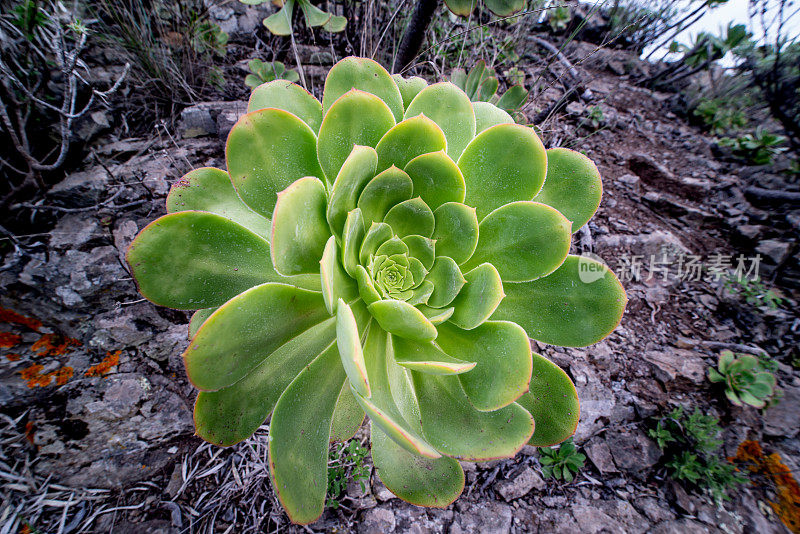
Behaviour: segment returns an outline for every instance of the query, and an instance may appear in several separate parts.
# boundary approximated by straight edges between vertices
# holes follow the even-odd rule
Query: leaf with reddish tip
[[[269,463],[274,490],[292,522],[306,525],[316,520],[323,513],[327,489],[327,467],[331,425],[336,404],[345,376],[336,347],[334,344],[302,371],[283,393],[278,401],[270,424]]]
[[[495,266],[504,282],[525,282],[548,275],[557,269],[567,257],[571,243],[571,223],[556,209],[541,203],[517,201],[505,205],[489,213],[481,222],[479,228],[479,240],[475,251],[470,260],[463,265],[463,270],[469,270],[482,263],[488,262]]]
[[[326,219],[326,194],[324,185],[318,178],[306,177],[296,181],[279,194],[273,217],[271,248],[271,254],[275,270],[284,275],[315,274],[319,272],[319,264],[325,245],[331,234]]]
[[[468,17],[472,12],[475,8],[477,4],[477,0],[445,0],[445,4],[452,13],[458,16],[464,17]]]
[[[229,446],[248,438],[261,426],[272,411],[280,395],[298,374],[316,357],[336,342],[335,319],[329,318],[288,341],[266,357],[263,362],[240,380],[228,387],[212,392],[201,391],[195,403],[194,418],[197,434],[205,440],[218,446]],[[362,317],[366,311],[361,307]]]
[[[202,325],[219,307],[213,307],[198,310],[193,313],[189,323],[188,332],[188,337],[190,341]]]
[[[449,202],[463,202],[465,197],[465,186],[464,179],[460,170],[453,160],[444,151],[423,154],[409,161],[405,168],[414,185],[414,196],[420,196],[433,211],[443,204]]]
[[[462,330],[447,322],[438,327],[439,333],[436,343],[446,352],[455,358],[476,362],[476,366],[471,372],[460,376],[461,385],[470,401],[475,408],[482,411],[496,410],[512,403],[527,391],[531,375],[531,351],[528,336],[520,326],[510,322],[487,321],[472,330]]]
[[[460,203],[449,202],[440,206],[434,211],[435,225],[433,237],[436,241],[436,252],[438,256],[446,256],[451,258],[458,264],[462,264],[472,256],[479,240],[479,225],[475,209]]]
[[[473,139],[465,149],[458,161],[458,165],[463,174],[466,185],[466,198],[465,203],[476,208],[479,221],[494,209],[513,201],[530,200],[540,191],[544,182],[547,168],[547,159],[544,146],[532,128],[514,124],[500,124],[484,130]]]
[[[399,365],[408,369],[424,373],[442,375],[453,375],[468,372],[476,366],[475,362],[467,361],[452,357],[431,342],[423,343],[397,337],[392,340],[394,350],[395,362]]]
[[[419,341],[432,341],[437,335],[435,326],[417,309],[406,302],[395,300],[381,300],[367,306],[369,311],[383,329],[398,336]]]
[[[486,412],[477,411],[470,403],[461,386],[457,376],[442,376],[412,372],[413,381],[421,413],[423,431],[427,440],[442,453],[460,459],[473,461],[512,457],[527,443],[534,431],[534,420],[526,410],[517,404],[512,404],[498,410]]]
[[[379,172],[394,166],[403,169],[408,162],[420,155],[434,152],[445,151],[447,143],[444,134],[437,124],[423,115],[404,119],[388,131],[376,146],[379,160],[378,167]]]
[[[361,395],[367,397],[371,396],[361,343],[361,338],[355,317],[349,305],[339,298],[336,314],[337,318],[337,344],[342,363],[352,388]]]
[[[420,91],[408,106],[404,115],[405,119],[422,114],[434,121],[443,131],[447,140],[447,154],[455,160],[459,157],[466,146],[475,135],[476,122],[472,104],[469,98],[463,91],[453,84],[448,82],[443,82],[428,86]]]
[[[599,207],[602,195],[602,183],[599,171],[594,163],[581,153],[565,148],[554,148],[547,150],[547,176],[544,186],[534,200],[551,206],[559,211],[572,222],[572,231],[576,232],[590,220]]]
[[[409,452],[391,439],[373,422],[371,429],[372,458],[379,478],[391,492],[406,502],[419,506],[444,508],[457,499],[464,487],[464,473],[458,461],[452,458],[442,457],[435,459],[426,458]]]
[[[522,326],[531,338],[549,344],[572,347],[588,346],[601,340],[613,331],[620,322],[627,300],[624,289],[614,274],[604,265],[592,259],[570,255],[556,271],[546,277],[530,282],[505,284],[506,297],[492,316],[493,320],[509,320]]]
[[[466,283],[452,303],[455,310],[449,321],[461,328],[468,330],[475,328],[491,316],[504,297],[503,284],[498,272],[494,266],[488,263],[484,263],[465,274]]]
[[[142,295],[159,305],[180,309],[197,309],[218,306],[251,287],[267,282],[285,282],[312,289],[319,288],[314,277],[284,277],[275,272],[270,257],[268,241],[227,218],[207,212],[185,211],[163,216],[149,225],[135,238],[128,251],[126,258]]]
[[[536,423],[536,429],[529,443],[537,447],[549,446],[562,442],[574,434],[580,417],[580,405],[575,387],[565,372],[549,360],[538,354],[533,353],[533,371],[530,383],[530,390],[516,401],[528,410],[533,416]]]
[[[252,91],[248,104],[248,112],[269,108],[281,109],[295,115],[308,125],[316,134],[319,130],[322,120],[322,106],[318,100],[304,88],[287,80],[278,79],[260,85]]]
[[[486,7],[494,14],[499,17],[506,17],[518,12],[525,8],[525,0],[486,0]]]
[[[213,391],[229,386],[242,378],[282,345],[296,336],[328,318],[321,294],[282,284],[268,283],[247,290],[226,303],[203,324],[184,353],[187,374],[191,382],[200,390]]]
[[[322,171],[317,160],[317,138],[311,128],[294,114],[278,109],[263,109],[243,115],[232,129],[228,137],[226,148],[226,162],[231,179],[242,200],[253,210],[266,217],[271,217],[277,198],[277,194],[299,178],[310,176],[322,178]]]
[[[271,224],[269,219],[251,210],[241,199],[232,184],[228,173],[220,169],[209,167],[202,167],[189,172],[173,185],[167,197],[166,206],[168,213],[191,210],[211,212],[226,217],[268,240],[270,239]]]
[[[353,89],[337,99],[326,113],[319,131],[317,150],[320,165],[329,183],[337,177],[342,166],[356,145],[371,147],[375,147],[386,132],[396,124],[391,111],[384,102],[374,95],[366,92]]]
[[[363,91],[374,95],[384,102],[391,111],[396,121],[401,121],[403,117],[403,101],[399,88],[390,74],[378,63],[371,59],[355,57],[348,57],[341,60],[332,67],[326,78],[323,93],[323,107],[326,113],[334,105],[335,101],[352,89]]]

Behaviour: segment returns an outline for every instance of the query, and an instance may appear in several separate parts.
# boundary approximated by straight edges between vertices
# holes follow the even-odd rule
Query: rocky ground
[[[624,52],[593,52],[593,45],[574,43],[568,51],[589,91],[544,126],[545,146],[571,146],[593,157],[604,178],[604,199],[597,217],[575,241],[575,251],[599,254],[623,279],[630,301],[620,327],[604,342],[580,350],[537,345],[535,349],[565,368],[577,386],[583,409],[575,440],[590,460],[571,484],[542,478],[537,450],[527,447],[515,459],[464,465],[468,482],[461,498],[444,510],[416,508],[393,497],[373,475],[365,488],[351,482],[339,505],[308,528],[289,527],[270,490],[266,461],[267,426],[246,442],[230,449],[216,449],[193,436],[192,409],[194,390],[185,379],[180,353],[187,344],[187,314],[153,306],[139,296],[122,257],[129,242],[144,226],[162,213],[168,187],[190,168],[224,165],[224,138],[245,102],[210,102],[185,109],[179,131],[135,139],[106,139],[95,147],[84,168],[66,177],[34,212],[34,223],[53,228],[32,239],[9,241],[0,270],[0,451],[0,531],[22,533],[26,521],[36,532],[173,532],[314,531],[496,533],[519,532],[788,532],[767,504],[774,497],[764,485],[744,485],[733,491],[731,500],[718,505],[708,496],[687,490],[666,478],[661,451],[648,436],[653,417],[681,405],[721,417],[725,454],[732,457],[743,439],[757,439],[795,471],[800,461],[800,373],[790,364],[797,361],[798,315],[794,312],[800,275],[797,238],[800,221],[799,206],[762,206],[745,194],[749,187],[796,188],[775,168],[745,167],[714,148],[712,141],[671,111],[673,95],[654,93],[633,83],[640,65]],[[762,348],[779,361],[780,404],[763,412],[733,407],[705,377],[721,347],[739,344]],[[729,257],[762,255],[761,275],[785,297],[783,305],[774,310],[747,304],[708,269],[698,278],[677,276],[680,259],[698,255],[707,266],[715,254]],[[528,113],[529,118],[560,96],[554,91],[542,91]],[[600,106],[603,118],[595,125],[586,120],[589,107]],[[324,65],[309,68],[305,74],[319,87]],[[638,275],[634,256],[644,259]]]

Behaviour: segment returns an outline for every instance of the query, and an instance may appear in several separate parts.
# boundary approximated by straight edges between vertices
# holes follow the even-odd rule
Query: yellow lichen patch
[[[119,350],[113,353],[108,352],[106,357],[98,364],[92,366],[86,371],[85,376],[90,377],[104,376],[110,372],[111,368],[119,364],[120,353],[123,351]]]
[[[5,309],[0,307],[0,323],[16,324],[18,325],[25,326],[33,330],[38,331],[42,325],[41,321],[23,316],[20,314],[11,310]]]
[[[759,443],[751,440],[746,440],[739,445],[734,461],[744,463],[749,471],[762,476],[773,483],[776,496],[776,502],[769,502],[772,509],[785,525],[795,534],[800,534],[800,487],[787,466],[782,463],[780,455],[776,453],[765,456]]]
[[[69,380],[74,374],[74,368],[66,366],[60,368],[56,371],[54,371],[55,383],[59,386],[66,384]]]
[[[17,345],[21,342],[21,336],[19,335],[7,332],[0,332],[0,348],[11,348]]]
[[[5,355],[6,359],[11,362],[15,362],[20,360],[22,355],[14,353],[10,353]]]
[[[71,347],[80,346],[81,342],[76,339],[67,337],[59,334],[45,334],[31,346],[31,350],[41,357],[48,356],[54,356],[63,355],[72,350]]]
[[[35,364],[20,371],[21,378],[26,381],[29,388],[44,387],[51,385],[53,383],[58,386],[65,385],[74,374],[74,369],[70,367],[62,367],[54,371],[47,373],[42,373],[43,365]]]

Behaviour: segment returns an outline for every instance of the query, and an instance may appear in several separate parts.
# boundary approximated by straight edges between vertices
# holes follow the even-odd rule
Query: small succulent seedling
[[[496,16],[501,17],[507,17],[524,9],[526,5],[526,0],[483,0],[483,5]],[[469,17],[478,5],[478,0],[445,0],[445,5],[454,15],[464,17]]]
[[[519,111],[526,100],[529,92],[521,85],[514,85],[501,95],[497,94],[499,83],[496,72],[486,67],[484,60],[479,60],[468,73],[463,68],[457,68],[452,71],[450,81],[465,92],[473,103],[477,103],[481,106],[485,103],[490,103],[512,115]]]
[[[738,406],[745,404],[758,408],[764,408],[773,396],[775,392],[776,380],[773,374],[764,368],[763,364],[754,355],[734,353],[728,350],[724,350],[719,354],[718,369],[709,369],[708,374],[710,382],[726,384],[725,394],[732,403]]]
[[[245,84],[253,90],[260,85],[275,80],[286,80],[290,82],[297,82],[299,79],[299,75],[296,70],[291,69],[287,70],[283,62],[275,61],[267,63],[259,59],[254,59],[248,62],[248,67],[251,73],[245,77]]]
[[[531,352],[529,337],[558,346],[587,346],[607,336],[619,324],[627,298],[617,278],[600,262],[568,254],[573,234],[591,218],[600,203],[601,181],[594,163],[575,151],[557,148],[546,151],[533,129],[515,123],[507,113],[493,105],[477,106],[456,85],[393,77],[373,60],[350,57],[333,66],[326,80],[321,103],[299,86],[281,79],[261,85],[252,93],[248,112],[233,126],[226,144],[227,171],[207,167],[191,171],[169,192],[166,215],[147,226],[133,242],[126,256],[142,294],[158,305],[197,311],[190,324],[191,342],[183,356],[189,380],[199,389],[194,415],[197,435],[223,447],[246,439],[270,416],[269,466],[274,488],[292,521],[305,524],[316,520],[324,510],[329,441],[347,441],[369,415],[373,464],[380,479],[398,497],[421,506],[447,507],[464,489],[464,473],[457,459],[476,461],[511,457],[526,444],[548,447],[573,435],[580,414],[576,391],[569,377],[548,359]]]
[[[345,17],[331,14],[322,10],[307,0],[272,0],[282,8],[264,20],[263,24],[274,35],[287,36],[293,33],[292,23],[296,5],[300,8],[306,24],[309,28],[321,27],[327,31],[333,33],[341,32],[345,29],[347,21]],[[261,5],[269,0],[240,0],[243,4],[252,5]]]
[[[541,449],[541,453],[540,462],[542,466],[542,473],[545,478],[553,477],[570,483],[574,477],[583,466],[585,462],[586,456],[578,452],[571,438],[566,441],[556,448],[552,447],[546,447]]]

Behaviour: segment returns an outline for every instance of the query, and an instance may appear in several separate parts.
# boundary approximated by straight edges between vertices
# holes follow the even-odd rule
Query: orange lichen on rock
[[[74,368],[66,366],[60,368],[53,373],[55,378],[56,385],[60,386],[65,384],[73,377],[74,373]]]
[[[20,360],[22,355],[14,353],[10,353],[5,355],[6,359],[12,362],[15,362]]]
[[[772,481],[775,486],[777,502],[769,502],[772,509],[785,525],[795,534],[800,534],[800,487],[787,466],[782,462],[779,454],[775,453],[765,456],[761,447],[756,441],[746,440],[739,445],[736,455],[733,460],[747,464],[747,469],[753,473],[758,474]]]
[[[25,437],[27,441],[31,444],[35,444],[34,439],[35,441],[35,430],[33,421],[27,421],[25,428]]]
[[[108,352],[106,357],[100,363],[90,367],[86,372],[84,376],[91,377],[104,376],[110,372],[112,367],[119,365],[120,354],[123,351],[119,350],[113,353]]]
[[[70,367],[62,367],[54,371],[47,373],[42,373],[43,365],[35,364],[19,372],[22,379],[26,381],[29,388],[42,387],[50,386],[55,379],[55,385],[61,386],[67,383],[74,374],[74,369]]]
[[[21,342],[21,336],[19,335],[7,332],[0,332],[0,348],[9,348],[13,347],[17,345]]]
[[[0,323],[16,324],[18,325],[25,326],[33,330],[37,331],[42,327],[42,322],[36,319],[26,317],[14,311],[6,309],[0,307]]]
[[[59,334],[45,334],[31,346],[31,350],[41,357],[46,356],[54,356],[63,355],[71,351],[71,347],[80,346],[81,342],[76,339],[67,337]]]

